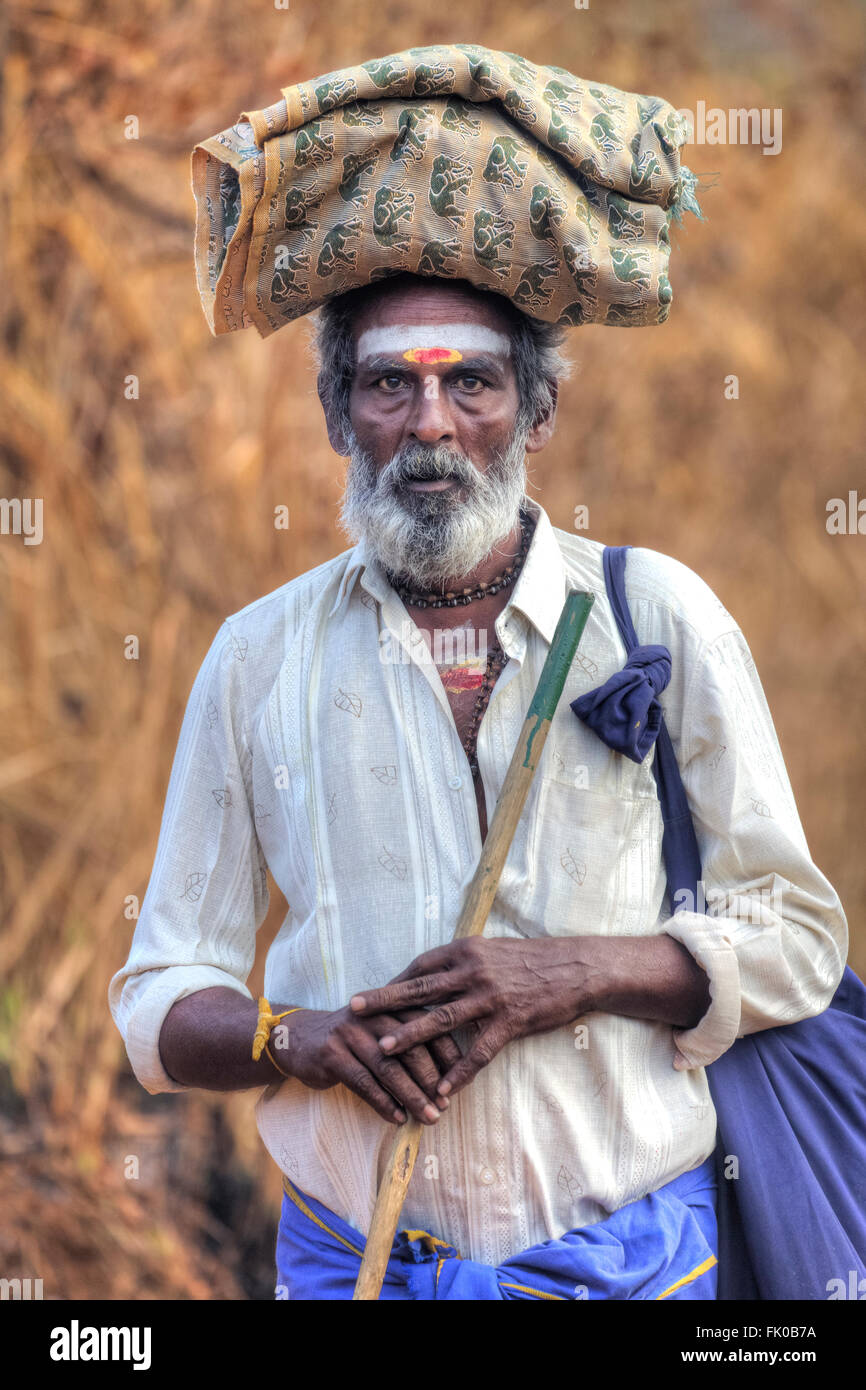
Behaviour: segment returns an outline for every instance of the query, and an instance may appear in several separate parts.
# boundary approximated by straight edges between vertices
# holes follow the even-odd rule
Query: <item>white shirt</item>
[[[509,1044],[424,1135],[400,1224],[448,1239],[465,1257],[494,1264],[535,1243],[596,1220],[698,1165],[714,1148],[716,1123],[704,1068],[743,1034],[809,1016],[826,1008],[844,969],[848,927],[836,893],[812,862],[756,668],[738,626],[701,578],[676,560],[643,548],[629,551],[625,583],[639,640],[669,647],[674,670],[662,702],[695,819],[708,901],[670,919],[661,854],[661,817],[649,756],[641,766],[610,750],[569,709],[570,701],[619,670],[626,658],[605,593],[599,542],[553,528],[545,511],[533,502],[537,523],[529,553],[495,629],[508,658],[480,727],[477,748],[489,821],[569,587],[596,597],[511,847],[485,935],[507,937],[598,933],[637,936],[667,931],[684,944],[710,976],[712,1005],[693,1030],[603,1014]],[[128,961],[110,983],[110,1004],[139,1082],[150,1092],[183,1090],[165,1073],[158,1051],[159,1030],[173,1002],[209,986],[228,986],[246,995],[256,932],[268,909],[267,866],[291,907],[267,956],[265,990],[268,1000],[330,1011],[398,974],[419,953],[450,940],[482,846],[473,783],[445,691],[425,643],[403,644],[409,616],[363,541],[225,620],[195,680],[180,735],[153,869]],[[365,1233],[393,1129],[344,1086],[318,1092],[289,1079],[264,1088],[256,1109],[261,1136],[276,1163],[298,1186]],[[690,1065],[675,1070],[677,1049]]]

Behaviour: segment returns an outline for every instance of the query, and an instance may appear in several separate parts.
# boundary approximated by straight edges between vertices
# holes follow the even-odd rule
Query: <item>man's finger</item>
[[[409,966],[393,978],[389,983],[394,984],[417,976],[438,973],[453,966],[454,962],[454,943],[450,942],[422,953],[410,962]]]
[[[442,1109],[442,1102],[445,1098],[438,1094],[438,1084],[447,1067],[440,1069],[427,1046],[418,1045],[401,1054],[400,1060],[431,1102]]]
[[[451,1097],[470,1083],[481,1069],[492,1061],[508,1040],[508,1036],[502,1028],[491,1024],[479,1037],[467,1052],[446,1075],[439,1084],[439,1093]]]
[[[401,1055],[401,1061],[409,1073],[422,1089],[430,1101],[441,1109],[445,1109],[444,1098],[438,1095],[437,1088],[440,1079],[460,1055],[458,1050],[457,1058],[451,1058],[446,1065],[440,1065],[434,1057],[432,1049],[421,1044],[408,1050]],[[393,1034],[400,1022],[409,1021],[417,1015],[413,1012],[395,1017],[386,1014],[374,1016],[366,1022],[366,1026],[372,1028],[377,1039],[388,1034]]]
[[[394,1099],[378,1082],[368,1067],[346,1048],[345,1054],[340,1057],[338,1069],[341,1082],[369,1105],[383,1119],[392,1124],[401,1124],[406,1122],[406,1112],[396,1104]]]
[[[438,1094],[438,1083],[461,1058],[462,1054],[456,1042],[450,1034],[444,1034],[430,1040],[427,1045],[437,1065],[438,1071],[436,1085],[434,1089],[434,1100]]]
[[[419,976],[353,996],[350,1000],[350,1007],[353,1013],[363,1015],[386,1012],[428,1003],[435,1003],[453,998],[460,991],[460,978],[453,971]]]
[[[426,1043],[437,1037],[452,1033],[454,1029],[486,1014],[489,1010],[476,998],[464,998],[449,1002],[442,1003],[435,1008],[420,1014],[418,1018],[397,1028],[395,1032],[385,1035],[380,1039],[379,1046],[386,1055],[396,1055],[419,1043]]]
[[[362,1064],[374,1074],[378,1082],[395,1100],[401,1108],[425,1125],[433,1124],[440,1118],[441,1110],[429,1098],[411,1077],[401,1059],[390,1057],[382,1053],[376,1040],[367,1032],[359,1032],[351,1041],[351,1050]]]

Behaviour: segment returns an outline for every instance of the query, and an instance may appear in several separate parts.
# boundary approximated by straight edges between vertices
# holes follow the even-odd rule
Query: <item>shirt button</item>
[[[494,1184],[496,1180],[494,1172],[490,1168],[485,1166],[480,1169],[478,1174],[478,1178],[481,1184],[487,1186]]]
[[[448,784],[451,789],[457,790],[462,786],[463,782],[462,776],[455,775],[448,779]]]

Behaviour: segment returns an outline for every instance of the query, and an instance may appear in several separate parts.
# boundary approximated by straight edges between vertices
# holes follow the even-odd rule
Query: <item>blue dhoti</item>
[[[712,1156],[703,1164],[597,1223],[566,1232],[561,1237],[537,1244],[494,1267],[461,1258],[454,1246],[424,1231],[401,1231],[396,1235],[380,1296],[381,1300],[635,1299],[640,1300],[716,1299],[717,1275],[716,1178]],[[366,1240],[358,1231],[284,1178],[284,1195],[277,1242],[277,1297],[293,1300],[351,1300]]]

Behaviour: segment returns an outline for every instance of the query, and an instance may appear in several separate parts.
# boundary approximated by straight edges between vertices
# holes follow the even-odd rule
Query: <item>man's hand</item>
[[[326,1089],[341,1083],[363,1099],[387,1122],[403,1124],[408,1113],[426,1125],[435,1123],[449,1102],[436,1090],[441,1078],[461,1059],[455,1041],[444,1032],[427,1045],[408,1045],[399,1058],[384,1054],[378,1040],[419,1019],[419,1011],[413,1009],[378,1013],[375,1017],[361,1018],[347,1008],[333,1012],[308,1010],[291,1013],[280,1027],[285,1027],[285,1035],[273,1030],[270,1048],[279,1067],[313,1089]]]
[[[554,1029],[596,1010],[668,1022],[683,1027],[694,1025],[710,1005],[706,976],[686,950],[667,935],[642,938],[581,936],[528,939],[476,938],[460,940],[422,954],[390,984],[351,998],[350,1008],[356,1016],[367,1018],[417,1005],[433,1006],[408,1023],[380,1033],[378,1047],[391,1057],[466,1025],[475,1024],[477,1035],[468,1052],[449,1069],[437,1086],[439,1095],[453,1094],[469,1083],[509,1041]]]

